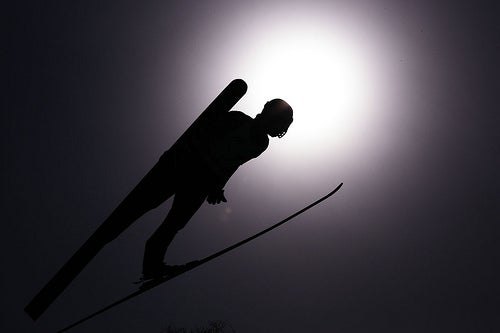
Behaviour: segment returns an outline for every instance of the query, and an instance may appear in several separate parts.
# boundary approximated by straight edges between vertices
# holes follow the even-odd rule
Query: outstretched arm
[[[207,198],[207,202],[212,205],[219,204],[222,202],[227,202],[227,200],[224,195],[224,190],[222,189],[218,190],[215,190],[209,193]]]

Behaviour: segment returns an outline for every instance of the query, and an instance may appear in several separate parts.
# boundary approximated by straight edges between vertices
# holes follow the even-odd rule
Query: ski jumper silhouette
[[[211,204],[226,202],[223,187],[239,166],[258,156],[267,149],[269,142],[268,136],[283,137],[292,121],[292,108],[281,99],[275,99],[265,104],[263,111],[254,119],[237,110],[221,114],[214,120],[210,127],[202,130],[197,138],[174,147],[166,151],[151,171],[109,218],[114,226],[109,239],[113,238],[137,218],[174,195],[173,204],[165,220],[149,239],[146,244],[143,263],[143,278],[160,277],[174,267],[166,266],[163,261],[167,248],[179,230],[183,228],[206,199]]]
[[[266,103],[261,113],[254,118],[238,111],[228,111],[246,93],[246,84],[243,80],[237,79],[232,81],[170,149],[165,152],[154,166],[102,224],[24,309],[35,320],[40,316],[102,248],[117,237],[135,221],[173,196],[173,204],[164,221],[146,243],[143,262],[143,279],[161,278],[177,269],[163,262],[168,247],[176,235],[188,222],[205,200],[212,205],[227,201],[224,195],[224,186],[240,165],[258,156],[267,149],[269,142],[268,136],[281,138],[287,131],[293,120],[293,109],[282,99],[274,99]]]

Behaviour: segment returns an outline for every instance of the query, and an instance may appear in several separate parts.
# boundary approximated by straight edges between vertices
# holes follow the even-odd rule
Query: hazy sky
[[[194,328],[211,320],[224,319],[239,332],[494,332],[500,328],[498,271],[500,203],[500,117],[498,112],[500,11],[494,2],[424,1],[216,1],[82,2],[21,4],[2,13],[10,27],[2,54],[7,56],[1,118],[2,259],[3,263],[0,332],[52,332],[134,290],[131,282],[139,278],[145,241],[165,217],[171,202],[147,214],[114,242],[106,247],[35,324],[22,310],[26,304],[96,228],[206,106],[233,78],[244,78],[250,89],[235,108],[255,117],[267,100],[280,96],[293,106],[295,120],[284,139],[272,139],[265,154],[240,168],[226,186],[227,203],[216,207],[204,205],[173,243],[166,259],[175,264],[204,257],[267,227],[322,196],[342,181],[345,187],[331,199],[270,234],[77,327],[72,332],[157,332],[170,324]]]

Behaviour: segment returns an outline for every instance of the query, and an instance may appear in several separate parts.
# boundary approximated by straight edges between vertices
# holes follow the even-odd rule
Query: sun
[[[215,37],[211,39],[199,39],[195,54],[187,66],[186,72],[196,69],[196,91],[205,91],[206,87],[217,86],[222,87],[235,78],[244,79],[248,85],[248,92],[233,109],[242,111],[251,116],[258,114],[266,102],[275,98],[280,98],[288,102],[294,110],[294,120],[284,138],[272,140],[267,152],[260,157],[248,174],[255,172],[267,176],[266,181],[273,181],[269,175],[281,174],[283,178],[300,176],[319,183],[333,170],[337,173],[347,174],[371,173],[374,165],[397,150],[399,142],[390,140],[393,131],[405,118],[404,108],[396,107],[400,105],[402,96],[409,91],[395,60],[400,51],[397,41],[392,40],[383,26],[369,20],[364,16],[340,11],[336,8],[306,8],[261,8],[218,22],[209,35]],[[209,101],[213,94],[203,98]]]
[[[312,157],[321,149],[327,148],[344,149],[352,149],[356,142],[355,137],[360,125],[366,122],[373,93],[369,65],[362,56],[361,51],[356,49],[352,41],[336,35],[334,30],[311,24],[304,26],[297,26],[292,30],[289,26],[285,29],[274,28],[272,34],[266,32],[254,39],[253,44],[257,51],[239,65],[245,73],[245,78],[249,84],[248,109],[259,110],[265,102],[273,98],[283,98],[294,108],[294,121],[287,135],[287,149],[300,152],[302,159]]]

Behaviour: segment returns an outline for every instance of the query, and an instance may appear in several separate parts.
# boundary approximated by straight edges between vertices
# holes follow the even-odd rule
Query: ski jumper
[[[193,135],[192,139],[175,146],[164,153],[156,164],[102,225],[104,242],[110,242],[126,229],[136,220],[150,210],[155,208],[174,195],[172,207],[163,222],[146,243],[143,265],[144,270],[157,265],[161,265],[168,247],[179,230],[183,228],[204,202],[210,192],[221,190],[240,165],[258,156],[267,149],[269,142],[267,134],[258,128],[252,118],[239,111],[223,113],[207,126]]]

